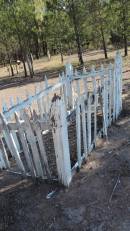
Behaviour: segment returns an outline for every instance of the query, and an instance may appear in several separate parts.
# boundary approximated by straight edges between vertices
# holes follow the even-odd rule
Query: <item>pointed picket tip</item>
[[[83,74],[86,74],[87,73],[86,68],[84,65],[83,70]]]
[[[14,114],[16,122],[18,122],[20,119],[20,117],[18,113],[16,112],[14,112]]]
[[[92,71],[95,71],[95,65],[92,65],[91,68]]]
[[[105,68],[104,70],[104,66],[105,65],[101,64],[100,70],[103,74],[104,72]]]
[[[96,71],[95,72],[95,67],[96,66],[92,65],[91,70],[92,78],[94,76]]]
[[[4,112],[8,111],[7,105],[6,104],[2,98],[2,111]]]
[[[61,75],[62,76],[62,80],[66,79],[65,78],[65,75],[64,70]]]
[[[113,65],[110,61],[109,66],[108,68],[110,69],[113,69]]]
[[[23,100],[19,97],[18,96],[19,104],[22,104]]]
[[[115,62],[116,63],[114,64],[119,63],[119,66],[122,62],[122,58],[121,53],[118,49],[118,51],[116,51]]]
[[[62,82],[62,78],[60,73],[59,75],[59,78],[58,79],[60,84]]]
[[[44,77],[45,86],[48,87],[48,80],[46,74]]]
[[[64,97],[65,96],[61,95],[61,101],[64,102]]]
[[[60,73],[57,80],[57,83],[62,83],[62,78]]]
[[[75,76],[78,76],[78,72],[76,68],[74,71]]]
[[[13,97],[10,97],[10,107],[14,107],[14,101]]]
[[[17,96],[16,100],[18,105],[19,103],[20,105],[21,101],[20,98]]]
[[[25,93],[26,99],[30,98],[29,97],[29,93],[27,89],[26,88]]]
[[[65,71],[67,76],[72,76],[73,74],[73,67],[70,61],[68,61],[65,66]]]
[[[121,56],[121,53],[118,49],[116,52],[116,56]]]
[[[35,94],[37,94],[41,91],[40,90],[38,85],[35,85]],[[29,99],[29,96],[28,97]]]
[[[104,69],[104,65],[102,63],[101,65],[101,69]]]
[[[1,114],[0,112],[0,120],[2,123],[3,125],[3,123],[7,124],[7,120],[2,112]]]

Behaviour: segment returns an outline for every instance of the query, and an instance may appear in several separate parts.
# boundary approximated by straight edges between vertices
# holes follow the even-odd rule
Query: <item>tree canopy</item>
[[[1,63],[8,63],[10,66],[12,74],[13,75],[12,63],[19,59],[23,62],[25,76],[27,76],[27,65],[30,72],[30,76],[33,77],[33,68],[31,68],[32,60],[32,56],[37,59],[42,56],[60,54],[61,56],[61,61],[63,62],[64,54],[72,54],[73,52],[77,52],[80,64],[83,64],[83,58],[82,53],[88,49],[103,49],[105,58],[108,58],[107,51],[108,47],[123,48],[124,46],[124,56],[128,55],[128,47],[130,36],[130,4],[129,0],[55,0],[0,0],[0,59]]]

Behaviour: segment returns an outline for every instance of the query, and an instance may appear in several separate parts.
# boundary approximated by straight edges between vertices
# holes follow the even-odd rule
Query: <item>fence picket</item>
[[[82,97],[81,105],[82,117],[82,123],[83,137],[83,142],[84,148],[85,160],[87,157],[87,132],[86,128],[87,130],[86,123],[86,117],[85,104],[84,97]]]
[[[35,138],[34,133],[32,129],[32,126],[31,126],[29,117],[25,111],[23,111],[23,116],[22,114],[25,124],[25,131],[27,138],[28,141],[31,147],[32,154],[36,170],[36,172],[37,176],[41,177],[45,177],[44,176],[42,168],[40,159],[38,150],[37,146],[36,137]]]
[[[45,171],[45,176],[46,174],[48,178],[51,178],[51,174],[49,168],[47,157],[44,144],[43,142],[42,133],[41,135],[40,125],[39,123],[34,121],[33,123],[33,127],[36,134],[39,146],[41,157],[41,162],[43,170],[44,173]],[[35,114],[35,111],[34,112]]]
[[[107,128],[106,113],[106,104],[105,106],[106,100],[106,89],[105,74],[104,67],[102,64],[101,68],[101,72],[100,76],[101,78],[101,82],[102,96],[102,108],[103,122],[103,133],[106,137],[107,135]]]
[[[84,88],[84,92],[86,96],[86,99],[88,94],[88,89],[87,78],[83,78]],[[83,69],[83,75],[86,75],[87,72],[86,71],[85,66]]]
[[[6,120],[4,116],[4,114],[3,116],[0,112],[0,119],[3,126],[4,133],[6,138],[7,138],[8,141],[7,145],[9,145],[8,147],[10,150],[13,157],[14,155],[17,164],[21,171],[24,172],[25,172],[25,169],[20,156],[16,145],[13,137],[9,130],[7,121]]]
[[[41,119],[43,118],[43,111],[44,111],[42,102],[42,98],[38,98],[40,99],[37,99],[37,102],[39,114]],[[40,87],[38,88],[36,88],[36,94],[40,93]]]
[[[78,164],[80,168],[81,166],[81,126],[80,111],[80,99],[78,99],[76,107],[76,127],[77,141],[77,154]]]
[[[57,166],[58,176],[60,182],[66,186],[69,186],[72,177],[71,172],[70,155],[68,138],[67,125],[66,114],[65,105],[63,101],[57,96],[53,96],[55,97],[52,99],[51,111],[50,116],[52,125],[52,130],[54,143]]]
[[[70,110],[73,106],[72,102],[73,104],[72,95],[72,85],[73,71],[73,66],[69,63],[67,63],[66,66],[66,88],[68,103],[67,101],[68,105],[68,107]]]
[[[46,97],[46,105],[45,103],[46,107],[46,112],[48,113],[49,112],[50,104],[49,94],[47,92]],[[45,75],[44,79],[45,89],[48,89],[49,86],[47,76]]]
[[[94,143],[96,147],[96,143],[97,131],[97,100],[98,102],[97,97],[97,92],[96,79],[96,75],[95,68],[93,65],[91,72],[92,78],[93,88],[94,102]]]
[[[1,167],[10,168],[10,163],[8,157],[8,155],[5,148],[2,138],[0,138],[0,149],[1,157],[1,161],[3,158],[3,165],[2,163],[3,166]]]
[[[21,142],[23,149],[23,150],[26,160],[28,167],[32,175],[33,176],[37,177],[36,176],[36,172],[33,162],[32,156],[29,150],[28,144],[26,138],[23,127],[22,128],[21,123],[19,117],[17,113],[15,113],[15,117],[17,126],[18,126],[18,130]]]
[[[90,153],[91,147],[91,97],[89,93],[88,97],[87,108],[87,131],[88,145],[88,153]]]
[[[112,87],[112,79],[113,75],[112,77],[113,73],[113,66],[111,63],[109,66],[109,74],[108,72],[109,76],[108,75],[109,81],[108,83],[109,87],[109,127],[111,125],[112,117],[112,102],[113,104],[112,99],[112,94],[113,96]]]

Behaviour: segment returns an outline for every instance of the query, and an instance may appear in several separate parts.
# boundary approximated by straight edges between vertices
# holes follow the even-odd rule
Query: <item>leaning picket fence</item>
[[[88,156],[96,145],[97,138],[103,136],[107,137],[107,132],[108,128],[118,117],[122,109],[122,59],[120,53],[117,52],[114,65],[110,64],[106,68],[102,66],[97,71],[93,66],[91,71],[86,71],[85,67],[82,71],[74,70],[71,64],[66,64],[66,71],[59,75],[58,83],[54,85],[49,85],[46,76],[43,83],[44,84],[37,85],[35,95],[32,96],[28,94],[26,100],[22,101],[19,97],[15,105],[12,98],[10,98],[10,105],[9,109],[4,101],[3,104],[3,110],[0,114],[0,169],[7,169],[7,170],[35,178],[47,179],[52,180],[57,180],[65,186],[69,186],[76,169],[81,167],[83,160],[86,160]]]

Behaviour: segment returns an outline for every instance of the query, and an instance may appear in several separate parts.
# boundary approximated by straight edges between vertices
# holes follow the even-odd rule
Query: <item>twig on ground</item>
[[[109,199],[109,203],[111,203],[112,198],[115,191],[119,182],[120,182],[120,174],[119,174],[117,179],[116,184],[115,184],[110,197]]]

